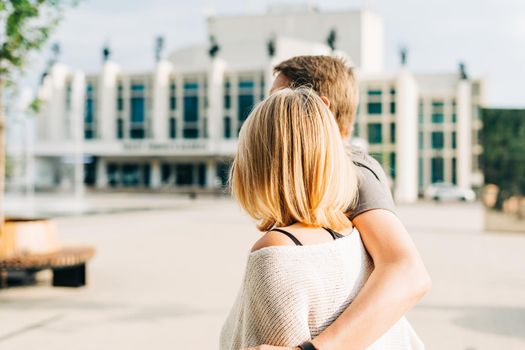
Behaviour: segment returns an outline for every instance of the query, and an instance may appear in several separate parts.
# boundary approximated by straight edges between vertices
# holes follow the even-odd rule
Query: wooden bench
[[[86,285],[86,263],[94,255],[95,251],[92,247],[65,247],[56,252],[44,254],[23,254],[17,255],[7,258],[0,258],[0,269],[3,277],[0,283],[0,288],[6,285],[6,279],[10,271],[25,271],[31,273],[47,269],[51,269],[53,273],[53,278],[52,285],[64,287],[80,287]]]
[[[52,221],[44,219],[12,219],[5,222],[0,241],[0,288],[6,287],[9,273],[22,272],[32,275],[38,271],[50,269],[53,274],[52,286],[73,287],[80,287],[86,285],[86,263],[95,255],[95,249],[89,246],[69,247],[62,247],[58,239],[55,226]]]

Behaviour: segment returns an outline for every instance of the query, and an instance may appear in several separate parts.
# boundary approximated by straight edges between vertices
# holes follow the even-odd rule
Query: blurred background
[[[490,1],[213,1],[88,1],[0,2],[0,109],[3,140],[0,215],[6,219],[0,233],[0,349],[28,349],[42,344],[57,349],[176,347],[195,349],[217,349],[219,330],[239,288],[247,253],[258,235],[254,225],[227,194],[228,170],[235,153],[238,132],[253,106],[266,97],[273,80],[272,67],[293,55],[340,55],[356,68],[360,89],[360,103],[351,142],[366,149],[385,168],[400,216],[416,243],[433,279],[433,290],[407,316],[429,349],[525,349],[525,92],[521,83],[525,78],[525,3],[518,0]]]

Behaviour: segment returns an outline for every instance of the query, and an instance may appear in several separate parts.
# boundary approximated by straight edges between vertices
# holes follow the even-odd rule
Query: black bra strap
[[[278,228],[274,228],[269,231],[275,231],[280,232],[284,234],[290,238],[296,245],[301,246],[302,246],[302,243],[294,236],[290,233],[284,230]]]
[[[330,234],[333,238],[335,240],[338,238],[342,238],[345,236],[341,234],[332,230],[332,229],[325,227],[322,228],[326,230],[326,231],[330,233]]]

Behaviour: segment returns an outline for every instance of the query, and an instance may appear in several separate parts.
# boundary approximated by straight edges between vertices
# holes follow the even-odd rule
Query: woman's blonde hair
[[[357,175],[354,165],[346,154],[341,136],[336,122],[330,110],[313,90],[306,88],[283,89],[273,94],[257,105],[245,122],[240,132],[237,154],[234,160],[230,177],[232,192],[243,208],[255,219],[259,221],[257,228],[264,231],[293,224],[297,222],[316,227],[329,227],[337,230],[349,227],[351,223],[344,213],[355,205],[357,197]]]

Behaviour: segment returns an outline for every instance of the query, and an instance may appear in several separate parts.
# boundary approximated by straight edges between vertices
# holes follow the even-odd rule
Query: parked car
[[[470,202],[474,201],[476,198],[474,191],[470,189],[463,189],[453,184],[449,183],[435,183],[427,187],[425,191],[425,198],[434,200],[438,201],[447,200],[458,200]]]

